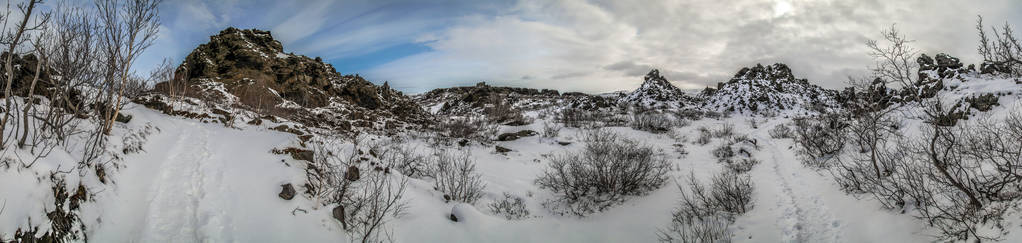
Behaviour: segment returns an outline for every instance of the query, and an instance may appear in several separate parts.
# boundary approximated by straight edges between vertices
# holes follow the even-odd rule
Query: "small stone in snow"
[[[295,189],[291,183],[281,185],[282,189],[280,193],[278,195],[279,197],[285,200],[289,200],[293,199],[296,193]]]

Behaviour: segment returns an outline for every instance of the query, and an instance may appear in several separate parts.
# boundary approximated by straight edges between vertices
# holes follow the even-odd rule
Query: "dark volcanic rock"
[[[499,153],[504,153],[511,152],[512,150],[508,148],[497,145],[496,147],[495,145],[495,151]]]
[[[523,137],[533,136],[538,134],[537,132],[530,130],[521,130],[521,131],[509,133],[505,133],[498,135],[497,140],[498,141],[511,141],[516,140]]]
[[[696,103],[696,99],[687,95],[680,89],[673,85],[664,77],[660,73],[658,69],[653,69],[644,77],[644,81],[640,87],[627,95],[622,101],[649,108],[656,108],[660,107],[669,108],[680,108],[689,106]]]
[[[188,83],[186,94],[205,100],[249,109],[254,111],[278,115],[313,126],[350,129],[350,124],[342,121],[359,120],[368,122],[352,122],[368,126],[378,126],[381,130],[386,124],[382,121],[393,119],[397,121],[419,124],[427,120],[425,112],[408,97],[385,84],[379,87],[357,75],[341,75],[330,65],[317,58],[285,53],[280,42],[273,39],[270,32],[252,29],[246,30],[228,28],[211,37],[209,42],[199,46],[189,54],[175,72],[175,79]],[[166,82],[155,85],[155,91],[165,93],[170,90]],[[332,112],[310,112],[313,108],[327,109]]]
[[[727,82],[718,84],[717,89],[704,90],[705,101],[703,108],[714,111],[723,112],[754,113],[764,114],[786,111],[792,111],[800,113],[811,112],[823,112],[840,107],[837,91],[827,89],[811,84],[805,79],[796,78],[785,64],[779,63],[767,66],[759,64],[753,67],[747,67],[742,69]]]
[[[296,193],[296,192],[292,184],[288,182],[288,184],[281,185],[282,188],[280,193],[277,195],[281,198],[285,200],[289,200],[293,199]]]

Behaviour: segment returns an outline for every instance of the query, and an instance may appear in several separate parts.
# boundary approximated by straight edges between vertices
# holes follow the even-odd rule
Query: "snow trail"
[[[856,198],[841,191],[830,176],[803,166],[794,153],[792,140],[771,139],[766,129],[760,129],[750,134],[760,142],[761,150],[754,156],[762,161],[750,173],[754,191],[754,209],[736,221],[735,241],[752,242],[916,242],[929,240],[922,234],[917,234],[922,229],[918,222],[907,215],[900,215],[883,209],[868,197]],[[780,120],[771,123],[779,123],[784,121]],[[879,220],[886,224],[877,224]]]
[[[286,201],[276,197],[282,183],[301,183],[300,170],[290,169],[281,156],[268,153],[271,149],[288,145],[294,135],[266,131],[234,129],[189,119],[171,118],[146,110],[137,113],[140,120],[149,120],[163,132],[150,135],[142,153],[126,155],[124,167],[115,174],[113,192],[101,194],[97,200],[99,221],[97,227],[90,229],[89,240],[101,242],[323,242],[343,240],[343,234],[335,231],[337,227],[326,219],[328,214],[320,209],[303,208],[308,213],[292,215],[289,210],[304,205],[302,198]]]

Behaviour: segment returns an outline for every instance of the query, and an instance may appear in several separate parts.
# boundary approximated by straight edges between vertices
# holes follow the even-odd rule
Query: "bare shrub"
[[[474,139],[486,141],[489,141],[497,131],[498,125],[488,123],[485,119],[475,118],[451,118],[441,122],[439,130],[445,132],[447,136],[453,138]]]
[[[562,127],[554,123],[548,122],[544,122],[542,131],[541,136],[545,138],[556,138],[559,134],[559,133],[562,128]]]
[[[374,158],[360,156],[367,154],[364,136],[356,134],[350,140],[353,149],[346,157],[342,156],[344,138],[323,139],[334,142],[313,143],[315,155],[313,161],[306,165],[307,177],[306,191],[312,199],[324,206],[333,205],[332,216],[341,223],[342,227],[351,238],[364,242],[379,242],[383,236],[388,236],[386,223],[391,219],[399,216],[407,205],[402,200],[408,180],[401,178],[385,169],[377,169],[372,166],[381,164]],[[372,163],[359,163],[365,159],[371,160]]]
[[[711,142],[713,137],[712,133],[708,128],[704,127],[699,127],[697,130],[699,134],[695,142],[700,145],[705,145]]]
[[[701,111],[696,109],[682,109],[680,110],[676,110],[671,112],[675,117],[676,118],[680,120],[688,120],[695,121],[699,120],[703,118],[704,112]]]
[[[712,242],[727,243],[732,242],[733,233],[730,228],[731,223],[729,218],[725,216],[714,215],[701,218],[686,218],[682,215],[675,213],[673,216],[671,225],[666,229],[661,229],[658,233],[660,242],[683,243],[695,243]]]
[[[668,162],[655,154],[653,148],[641,145],[634,141],[622,138],[617,134],[596,129],[585,134],[585,149],[580,153],[567,153],[553,158],[549,166],[535,182],[541,187],[553,191],[558,197],[554,202],[555,211],[566,211],[580,216],[604,210],[625,199],[629,196],[643,195],[662,186],[666,180],[670,167]]]
[[[563,108],[557,115],[557,120],[562,123],[566,126],[570,127],[581,128],[591,124],[593,121],[593,116],[588,112],[582,109],[574,108]]]
[[[484,113],[491,122],[514,126],[526,125],[532,123],[532,120],[527,118],[520,109],[513,107],[512,103],[508,101],[508,97],[502,97],[498,95],[491,95],[488,99],[487,105],[483,110]]]
[[[382,242],[384,236],[390,237],[386,225],[389,219],[399,217],[403,212],[406,206],[402,199],[406,189],[407,179],[395,180],[390,174],[379,172],[370,172],[353,192],[348,204],[344,205],[347,214],[346,218],[349,222],[350,227],[347,232],[354,239],[359,239],[363,242]]]
[[[727,142],[722,144],[713,150],[711,152],[714,157],[717,158],[718,162],[723,163],[727,169],[740,173],[744,173],[750,171],[759,161],[753,158],[752,152],[759,149],[757,142],[744,135],[739,136],[732,136]]]
[[[568,127],[583,128],[595,128],[609,126],[619,126],[628,124],[629,120],[627,116],[620,116],[609,112],[597,110],[587,110],[579,108],[569,108],[560,109],[561,110],[556,117],[556,120]]]
[[[839,114],[825,114],[818,117],[808,118],[796,118],[794,122],[795,126],[795,139],[798,145],[798,152],[804,165],[816,168],[824,168],[829,160],[844,148],[845,142],[845,130],[848,125]]]
[[[660,230],[659,235],[661,241],[666,242],[730,242],[732,235],[729,226],[736,216],[743,214],[752,208],[752,187],[749,175],[726,169],[724,172],[712,177],[709,188],[696,180],[693,174],[689,176],[688,189],[679,183],[678,187],[682,194],[679,208],[673,213],[672,224],[666,229]]]
[[[730,159],[735,156],[735,152],[730,145],[731,144],[722,144],[716,148],[711,151],[712,155],[720,161],[725,161]]]
[[[495,214],[502,216],[508,220],[516,220],[523,219],[529,216],[530,213],[526,207],[524,200],[520,197],[518,197],[509,193],[505,192],[503,199],[493,202],[488,205],[489,209]]]
[[[726,213],[732,215],[739,215],[751,210],[752,190],[751,181],[748,174],[744,174],[728,170],[726,170],[721,173],[711,178],[711,182],[709,188],[697,181],[692,174],[689,178],[689,187],[687,190],[680,185],[679,188],[682,192],[682,208],[678,213],[685,215],[685,217],[700,218],[711,216],[720,213]]]
[[[471,204],[478,200],[482,195],[482,190],[486,187],[481,179],[481,175],[476,172],[474,160],[473,162],[468,153],[464,153],[447,151],[436,151],[434,155],[433,167],[432,172],[435,179],[435,189],[443,193],[443,197],[445,201],[457,201]]]
[[[727,124],[721,124],[719,128],[713,131],[713,136],[719,138],[724,138],[732,136],[734,133],[734,125],[729,123],[725,123]]]
[[[391,167],[399,171],[406,176],[414,178],[419,178],[424,176],[428,176],[429,166],[428,162],[425,156],[416,153],[416,149],[405,144],[399,143],[393,143],[381,149],[381,152],[376,153],[384,165]]]
[[[793,138],[793,134],[792,129],[788,126],[784,124],[778,124],[773,128],[768,131],[769,135],[773,138],[778,139],[782,139]]]
[[[671,119],[664,115],[656,114],[639,114],[637,113],[632,115],[632,118],[630,124],[631,127],[636,130],[645,131],[653,133],[664,133],[669,131],[674,126],[674,122]]]
[[[882,31],[882,35],[887,44],[882,43],[876,40],[868,40],[866,44],[870,51],[869,55],[873,57],[875,65],[872,70],[874,76],[886,81],[899,84],[903,87],[913,87],[917,80],[918,65],[915,58],[919,51],[909,45],[914,42],[906,38],[893,24],[890,28]]]
[[[977,21],[976,29],[980,38],[980,43],[978,47],[979,54],[983,57],[984,61],[981,66],[980,70],[984,73],[1000,72],[1017,76],[1022,75],[1022,42],[1016,35],[1011,25],[1005,23],[998,31],[997,27],[992,27],[993,39],[988,38],[983,25],[983,18],[980,16]]]

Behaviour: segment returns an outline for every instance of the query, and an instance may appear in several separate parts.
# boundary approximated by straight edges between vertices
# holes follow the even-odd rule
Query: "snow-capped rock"
[[[793,76],[790,69],[784,64],[779,63],[768,66],[757,65],[751,68],[743,68],[729,81],[725,83],[718,83],[718,89],[709,88],[703,92],[705,100],[702,106],[704,109],[721,112],[733,112],[747,114],[790,113],[802,114],[825,111],[840,108],[837,99],[837,91],[825,89],[809,83],[806,79],[799,79]]]
[[[670,83],[667,79],[660,75],[659,70],[653,69],[644,77],[644,81],[640,87],[622,98],[621,102],[631,103],[636,106],[653,109],[662,108],[668,108],[673,109],[687,107],[695,103],[695,98],[687,95],[680,89]]]

